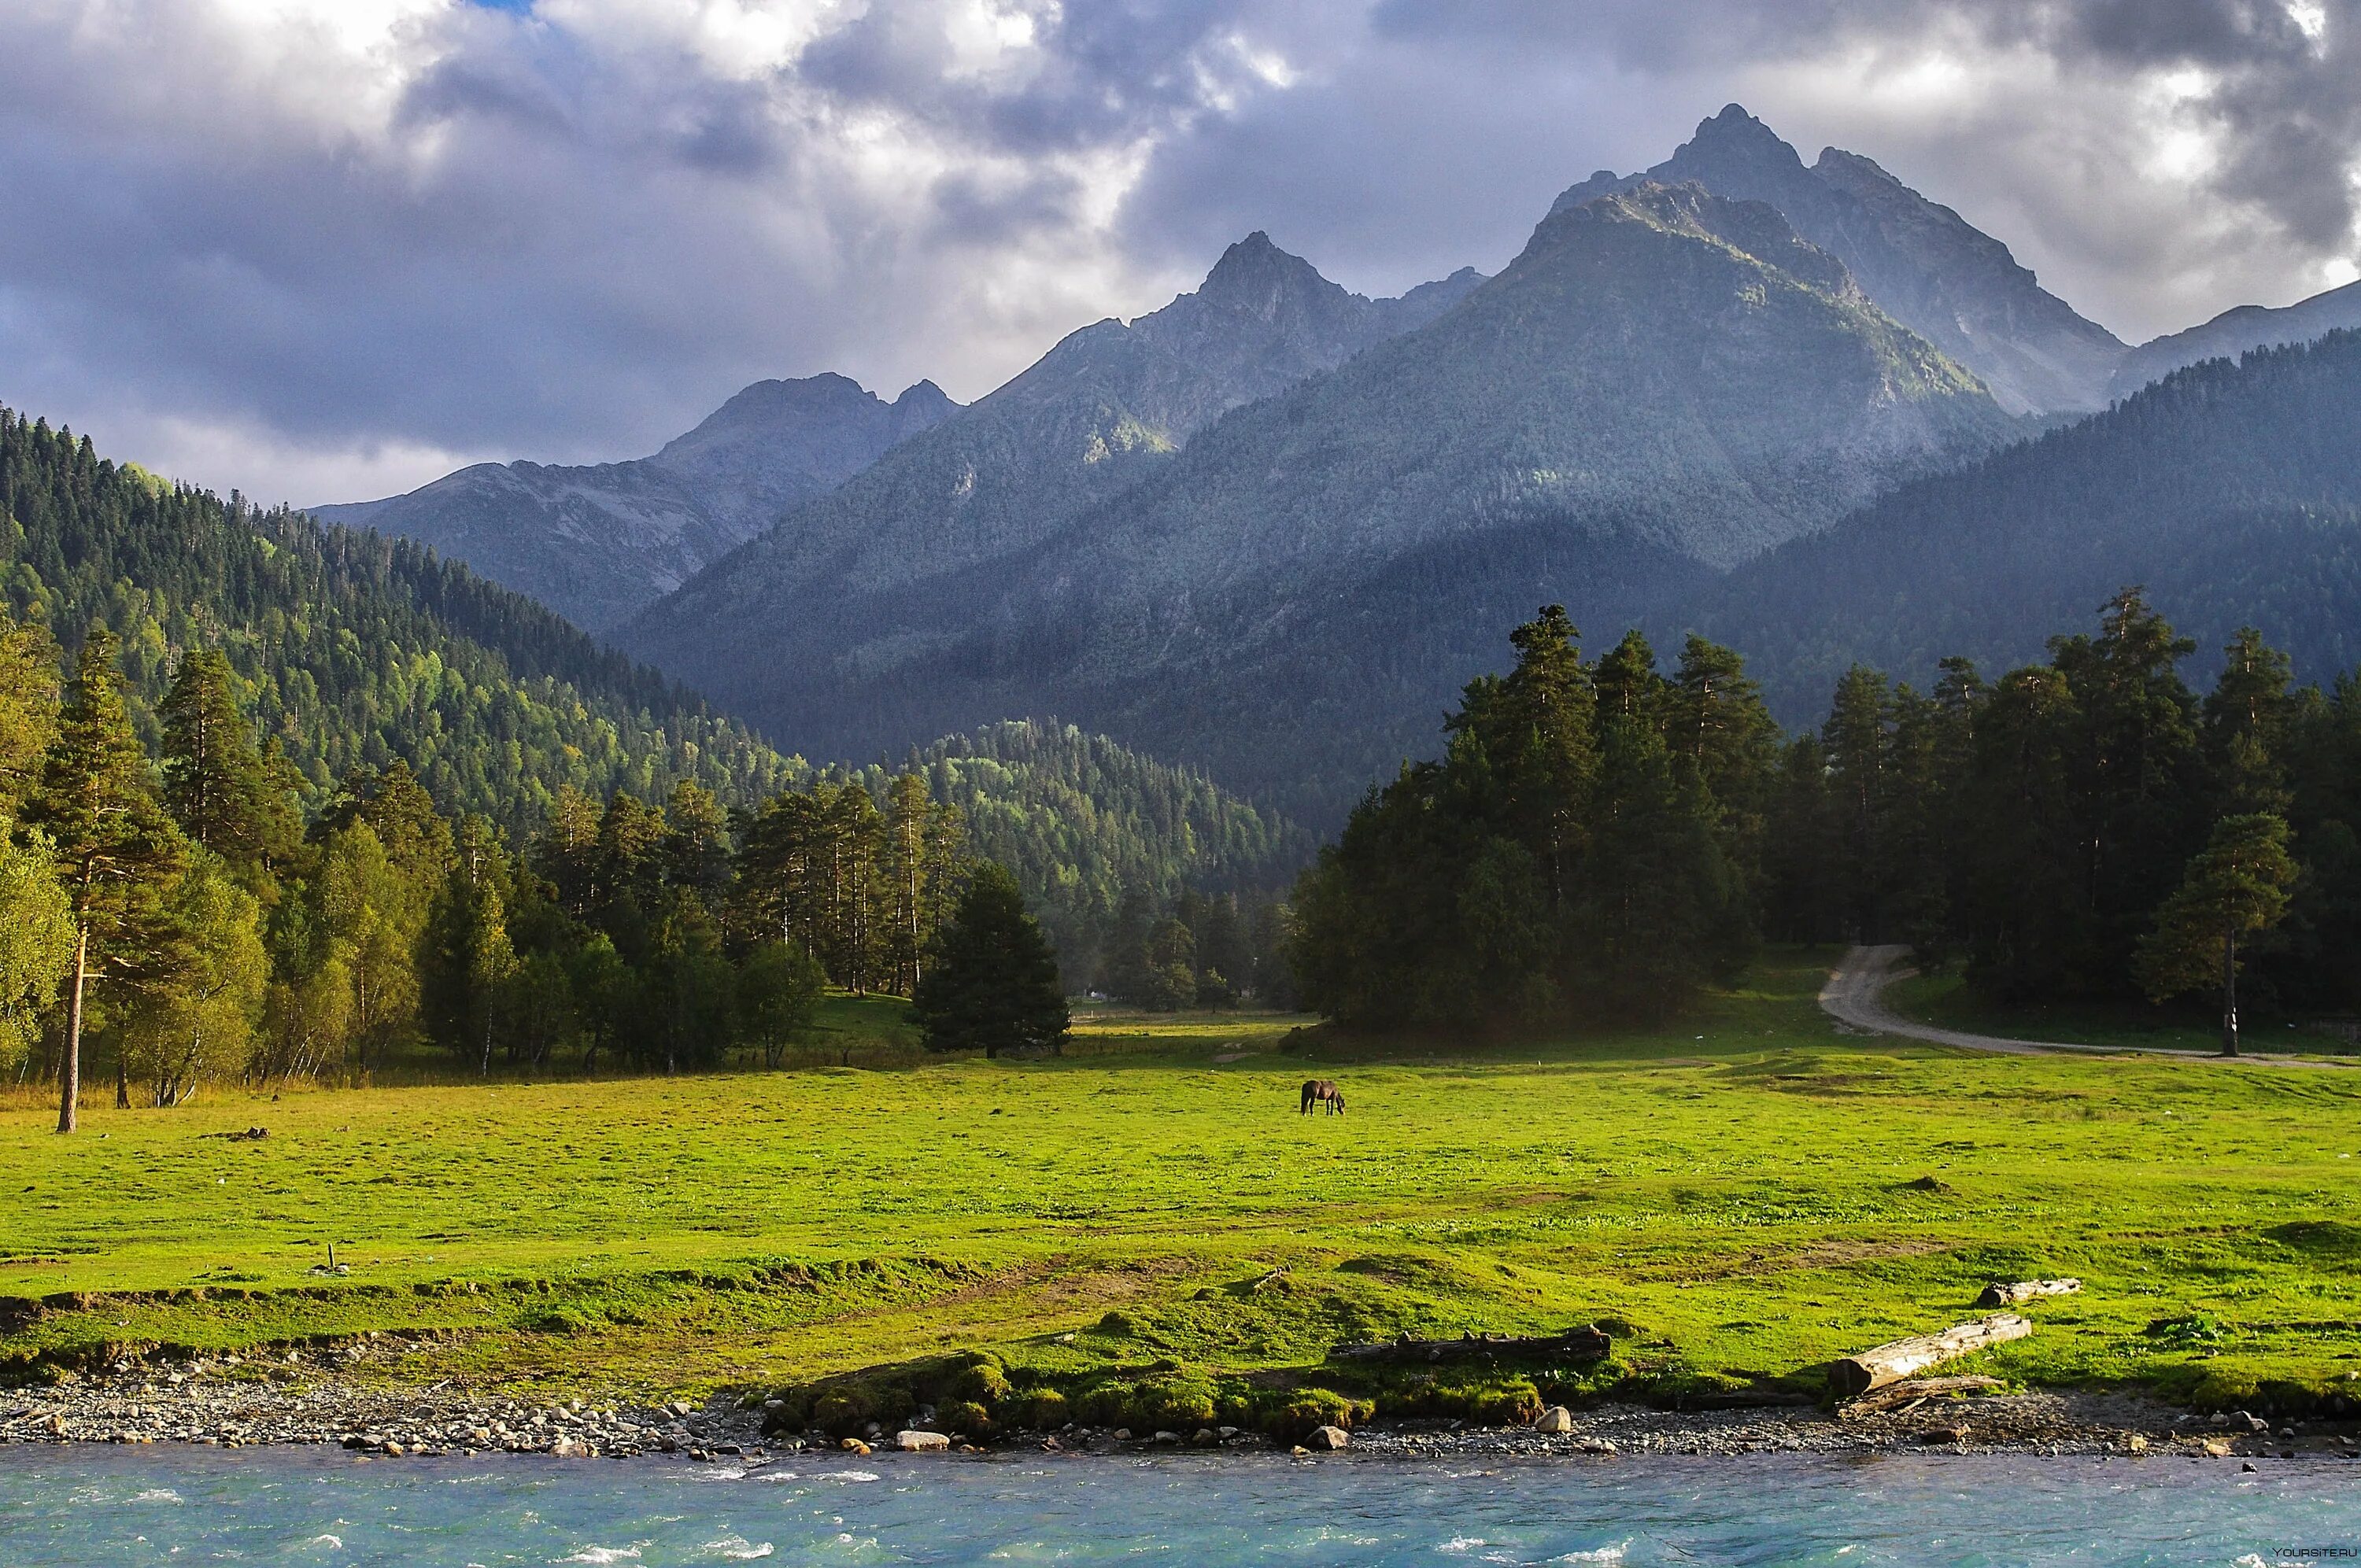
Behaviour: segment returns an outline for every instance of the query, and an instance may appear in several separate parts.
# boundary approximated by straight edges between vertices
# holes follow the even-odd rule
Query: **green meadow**
[[[142,1351],[242,1354],[380,1331],[394,1350],[353,1376],[623,1394],[779,1388],[968,1352],[990,1353],[987,1383],[1079,1390],[1107,1378],[1389,1395],[1328,1355],[1348,1341],[1606,1325],[1617,1343],[1605,1366],[1538,1369],[1560,1394],[1610,1387],[1679,1395],[1766,1383],[1807,1393],[1832,1355],[1968,1318],[1988,1279],[2077,1275],[2085,1292],[2028,1307],[2039,1330],[1980,1364],[2025,1384],[2140,1383],[2202,1404],[2345,1392],[2361,1369],[2361,1069],[2165,1060],[1993,1057],[1839,1035],[1812,1003],[1830,953],[1785,951],[1673,1029],[1507,1045],[1447,1039],[1349,1045],[1279,1017],[1087,1014],[1066,1058],[1022,1061],[927,1060],[896,1036],[895,1004],[841,1000],[829,1014],[856,1065],[829,1065],[817,1045],[796,1069],[665,1079],[449,1084],[206,1098],[174,1111],[93,1109],[71,1139],[29,1099],[0,1108],[0,1367],[34,1378]],[[1344,1085],[1347,1114],[1299,1116],[1297,1085],[1316,1074]],[[331,1241],[348,1275],[316,1274]]]

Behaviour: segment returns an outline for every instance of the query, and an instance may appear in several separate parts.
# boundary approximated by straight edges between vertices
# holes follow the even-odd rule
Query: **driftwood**
[[[1928,1335],[1916,1336],[1885,1343],[1832,1363],[1829,1372],[1829,1386],[1839,1398],[1850,1398],[1910,1377],[1945,1361],[2029,1335],[2034,1324],[2021,1316],[2004,1313]]]
[[[2059,1278],[2009,1282],[1995,1281],[1988,1284],[1977,1302],[1978,1306],[1993,1307],[2015,1305],[2038,1298],[2078,1293],[2082,1286],[2078,1278]]]
[[[1846,1417],[1867,1415],[1911,1404],[1926,1398],[1998,1388],[2004,1385],[1999,1378],[1973,1376],[1907,1379],[1880,1387],[1843,1405],[1840,1413]]]
[[[1520,1336],[1466,1334],[1453,1340],[1418,1340],[1406,1335],[1397,1340],[1345,1344],[1333,1350],[1332,1357],[1341,1359],[1434,1362],[1509,1356],[1522,1358],[1563,1357],[1583,1362],[1603,1359],[1612,1344],[1609,1335],[1589,1325],[1555,1335]]]

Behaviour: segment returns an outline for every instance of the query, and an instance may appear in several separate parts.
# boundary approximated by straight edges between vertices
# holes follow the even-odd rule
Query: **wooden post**
[[[1875,1388],[1910,1377],[1945,1361],[2029,1335],[2034,1330],[2030,1320],[2004,1312],[1934,1334],[1916,1336],[1888,1343],[1831,1364],[1828,1385],[1839,1398],[1853,1398]]]

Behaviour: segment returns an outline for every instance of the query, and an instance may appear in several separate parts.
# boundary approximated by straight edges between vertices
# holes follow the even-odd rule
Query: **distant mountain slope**
[[[1858,660],[1923,683],[1943,655],[1971,655],[1991,674],[2037,655],[2057,627],[2081,624],[2118,586],[2145,583],[2156,606],[2212,654],[2240,624],[2254,623],[2311,672],[2349,669],[2361,660],[2361,334],[2343,332],[2304,347],[2256,350],[2235,365],[2215,359],[2180,371],[2086,422],[2001,453],[1964,471],[1905,486],[1831,530],[1744,565],[1694,602],[1658,617],[1667,630],[1695,625],[1744,651],[1783,718],[1795,724],[1817,718],[1840,671]]]
[[[375,529],[425,544],[594,630],[605,629],[670,590],[703,565],[774,523],[789,509],[835,488],[901,441],[939,423],[958,407],[929,381],[920,381],[890,404],[842,376],[827,374],[798,380],[766,380],[742,389],[696,428],[647,458],[581,467],[523,463],[472,465],[401,497],[312,509],[324,521]]]
[[[1233,411],[1129,488],[1029,546],[911,554],[891,574],[845,570],[814,591],[730,598],[745,551],[660,608],[677,641],[643,641],[763,722],[856,751],[1012,712],[1053,709],[1322,817],[1335,813],[1375,773],[1431,743],[1434,716],[1461,682],[1490,661],[1502,620],[1562,598],[1596,620],[1631,613],[1648,595],[1824,525],[1898,478],[1996,447],[2018,430],[1964,371],[1874,308],[1831,258],[1805,243],[1767,206],[1653,186],[1551,215],[1510,268],[1433,321],[1273,398]]]
[[[1905,185],[1867,158],[1828,148],[1811,168],[1769,127],[1735,104],[1700,124],[1693,139],[1644,174],[1623,177],[1603,170],[1561,195],[1559,211],[1646,181],[1668,184],[1694,181],[1724,197],[1766,202],[1778,209],[1803,237],[1837,257],[1880,308],[1980,377],[2010,412],[2088,411],[2106,405],[2110,375],[2126,349],[2119,340],[2044,290],[2002,243]]]
[[[1027,889],[1038,889],[1037,905],[1070,970],[1087,978],[1087,958],[1112,927],[1126,894],[1143,894],[1161,908],[1184,889],[1275,892],[1287,886],[1317,849],[1312,835],[1285,817],[1227,794],[1195,770],[1168,765],[1071,725],[1030,719],[992,724],[918,748],[899,765],[926,772],[935,796],[960,806],[974,849],[1009,867]]]
[[[619,631],[620,641],[752,711],[782,716],[775,638],[795,633],[776,620],[821,618],[836,628],[846,602],[1024,550],[1052,535],[1092,503],[1121,492],[1225,411],[1267,397],[1440,314],[1482,280],[1471,269],[1390,301],[1352,295],[1258,232],[1229,247],[1197,291],[1129,323],[1110,320],[1074,332],[1016,378],[720,563]],[[917,732],[895,729],[884,733],[896,743]],[[864,733],[851,749],[863,751],[876,736]],[[967,715],[962,723],[1005,714]]]
[[[2250,349],[2308,343],[2340,329],[2361,329],[2361,281],[2280,308],[2248,305],[2234,308],[2199,325],[2147,342],[2130,351],[2114,375],[2114,395],[2124,397],[2177,369],[2213,357],[2236,358]]]

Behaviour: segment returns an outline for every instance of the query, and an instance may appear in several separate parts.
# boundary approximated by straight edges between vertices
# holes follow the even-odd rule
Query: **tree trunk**
[[[1875,1388],[1910,1377],[1945,1361],[2031,1334],[2034,1325],[2025,1317],[2003,1313],[1930,1335],[1915,1336],[1883,1344],[1832,1363],[1828,1379],[1831,1389],[1840,1398],[1853,1398]]]
[[[2236,962],[2236,931],[2234,926],[2225,929],[2223,978],[2224,991],[2223,1056],[2239,1057],[2235,984]]]
[[[127,1053],[118,1039],[116,1053],[116,1090],[115,1107],[119,1110],[126,1110],[130,1108],[127,1070]]]
[[[61,1088],[60,1119],[57,1131],[61,1134],[74,1133],[78,1124],[80,1048],[89,935],[86,924],[78,927],[64,1058],[60,1069]]]

